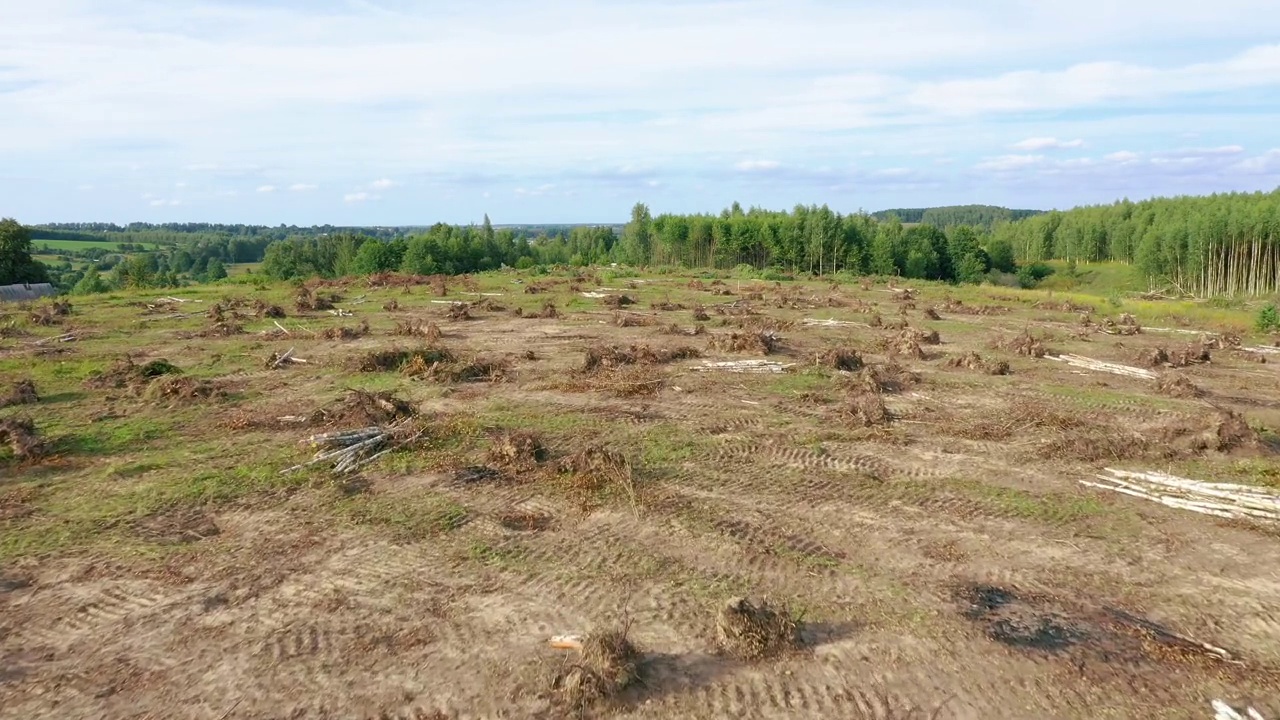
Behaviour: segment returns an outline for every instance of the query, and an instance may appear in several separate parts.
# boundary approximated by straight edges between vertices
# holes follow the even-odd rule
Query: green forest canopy
[[[823,206],[798,206],[787,212],[743,208],[736,203],[718,214],[652,214],[646,204],[637,204],[625,225],[494,226],[486,217],[482,225],[360,228],[186,224],[57,224],[31,228],[34,247],[42,239],[116,240],[123,253],[113,254],[99,248],[62,254],[95,262],[94,269],[112,274],[89,285],[177,284],[186,279],[217,279],[227,264],[261,262],[264,274],[279,279],[392,271],[456,274],[511,267],[616,263],[726,269],[744,265],[760,270],[889,275],[961,282],[995,279],[1042,260],[1116,261],[1133,265],[1154,282],[1171,283],[1195,294],[1272,293],[1280,289],[1280,189],[1269,193],[1241,193],[1156,199],[1045,212],[976,205],[842,214]],[[87,273],[65,266],[57,280],[67,288]]]

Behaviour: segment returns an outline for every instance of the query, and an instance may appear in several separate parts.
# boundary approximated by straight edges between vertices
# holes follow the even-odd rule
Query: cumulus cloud
[[[344,203],[361,203],[380,199],[380,196],[363,191],[356,192],[348,193],[343,196]]]
[[[262,185],[257,188],[255,192],[262,193],[271,193],[275,192],[276,188],[274,185]]]
[[[389,189],[397,185],[396,181],[384,178],[373,181],[370,185],[370,187],[375,190],[384,190]]]
[[[1127,163],[1136,161],[1140,157],[1137,153],[1130,151],[1117,151],[1103,156],[1103,160],[1116,163]]]
[[[1082,139],[1060,140],[1054,137],[1031,137],[1018,142],[1009,147],[1014,150],[1034,152],[1055,149],[1065,149],[1082,148],[1085,144]]]
[[[318,189],[318,185],[305,183],[295,183],[288,188],[292,192],[306,192]]]

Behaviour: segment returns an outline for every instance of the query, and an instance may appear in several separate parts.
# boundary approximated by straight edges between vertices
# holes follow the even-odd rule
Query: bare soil
[[[194,336],[213,319],[185,304],[179,319],[145,309],[146,296],[78,299],[75,314],[94,331],[54,360],[25,343],[0,346],[2,369],[31,368],[40,403],[0,409],[0,476],[0,716],[18,718],[815,718],[1209,718],[1211,699],[1280,716],[1280,531],[1272,524],[1206,516],[1079,484],[1110,466],[1279,488],[1280,362],[1258,363],[1230,350],[1174,362],[1166,319],[1129,316],[1079,331],[1083,303],[992,288],[746,282],[663,277],[612,280],[503,273],[462,279],[397,277],[243,291],[243,334]],[[311,457],[315,433],[395,427],[394,449],[356,473],[279,472]],[[1047,350],[1128,364],[1166,348],[1161,365],[1185,365],[1159,381],[1086,370],[1045,358]],[[624,298],[661,315],[661,326],[731,325],[700,340],[614,320]],[[762,355],[789,367],[781,374],[721,373],[702,364]],[[308,362],[270,370],[261,359],[292,348]],[[560,634],[586,638],[581,653],[549,647]],[[211,307],[227,288],[183,290]],[[342,292],[355,319],[327,314]],[[880,312],[900,330],[865,327]],[[39,321],[27,328],[36,337],[59,333]],[[302,317],[263,310],[292,304]],[[815,316],[845,325],[804,325]],[[231,323],[236,303],[217,311]]]

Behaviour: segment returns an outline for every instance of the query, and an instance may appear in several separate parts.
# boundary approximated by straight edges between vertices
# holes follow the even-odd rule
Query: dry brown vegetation
[[[701,352],[695,348],[684,346],[669,348],[656,348],[646,345],[634,344],[629,346],[615,345],[596,345],[587,350],[581,370],[587,372],[620,367],[626,365],[642,364],[647,365],[664,364],[686,359],[701,357]]]
[[[16,381],[7,393],[0,396],[0,408],[19,405],[39,403],[39,396],[34,382],[29,379]]]
[[[777,352],[781,344],[781,338],[776,333],[769,331],[759,332],[737,332],[713,335],[710,340],[709,345],[711,349],[723,352],[744,353],[760,355],[767,355]]]
[[[443,336],[440,328],[432,321],[415,318],[404,319],[397,322],[392,334],[403,336],[420,337],[431,344],[437,341]]]
[[[946,364],[951,367],[973,370],[991,375],[1008,375],[1011,371],[1009,363],[1005,361],[988,361],[976,352],[971,351],[962,355],[949,358]]]
[[[758,660],[775,656],[793,650],[799,646],[799,625],[785,608],[774,608],[767,600],[755,603],[746,598],[739,597],[728,600],[719,610],[716,619],[717,640],[722,651],[744,660]]]

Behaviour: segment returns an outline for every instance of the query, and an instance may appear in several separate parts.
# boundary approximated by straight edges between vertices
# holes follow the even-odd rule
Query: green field
[[[52,240],[44,239],[31,241],[34,252],[41,252],[43,248],[47,247],[52,250],[85,250],[97,248],[109,251],[118,251],[118,243],[107,241]],[[160,245],[148,244],[143,246],[152,249],[158,249]]]

